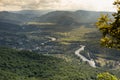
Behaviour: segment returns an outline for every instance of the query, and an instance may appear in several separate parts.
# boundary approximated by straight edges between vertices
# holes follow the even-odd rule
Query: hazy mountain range
[[[17,24],[29,22],[37,22],[52,23],[56,23],[58,25],[78,25],[82,23],[94,23],[100,15],[101,14],[113,14],[109,12],[100,12],[90,11],[86,11],[80,10],[72,12],[74,11],[39,11],[35,10],[37,11],[33,10],[22,10],[24,11],[8,12],[6,11],[0,12],[0,21],[4,22],[13,23],[17,23]]]
[[[105,12],[101,12],[87,11],[79,10],[74,12],[70,11],[56,11],[50,12],[46,14],[36,18],[34,18],[35,21],[42,22],[51,22],[63,25],[73,25],[83,23],[93,23],[98,19],[96,18],[100,17],[100,14],[113,14],[111,13]]]

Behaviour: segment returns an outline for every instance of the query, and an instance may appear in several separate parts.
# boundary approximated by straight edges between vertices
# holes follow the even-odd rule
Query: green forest
[[[96,69],[94,69],[83,63],[76,63],[79,61],[74,61],[68,62],[63,59],[54,57],[52,56],[43,55],[27,51],[20,51],[8,48],[2,47],[0,49],[0,80],[95,80],[96,76],[99,71]]]

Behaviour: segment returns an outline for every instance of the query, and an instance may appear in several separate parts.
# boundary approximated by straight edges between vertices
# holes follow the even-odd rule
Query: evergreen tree
[[[108,15],[102,15],[98,20],[96,23],[97,28],[98,28],[103,35],[103,37],[101,39],[101,45],[105,46],[109,48],[115,48],[120,49],[120,0],[116,0],[113,4],[117,7],[117,12],[113,14],[113,19],[108,18]]]

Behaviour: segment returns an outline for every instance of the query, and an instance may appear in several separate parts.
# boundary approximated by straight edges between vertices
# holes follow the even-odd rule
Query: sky
[[[115,11],[115,6],[111,5],[113,4],[114,0],[0,0],[0,11],[11,11],[26,10],[83,10],[98,11]]]

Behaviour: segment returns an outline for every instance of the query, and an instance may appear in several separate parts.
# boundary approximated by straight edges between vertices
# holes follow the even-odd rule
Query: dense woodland
[[[101,72],[100,71],[96,69],[94,69],[90,67],[84,63],[77,63],[80,61],[74,60],[68,62],[61,58],[52,57],[52,56],[43,55],[27,51],[20,51],[8,48],[2,47],[0,47],[0,80],[95,80],[96,78],[97,73]]]

